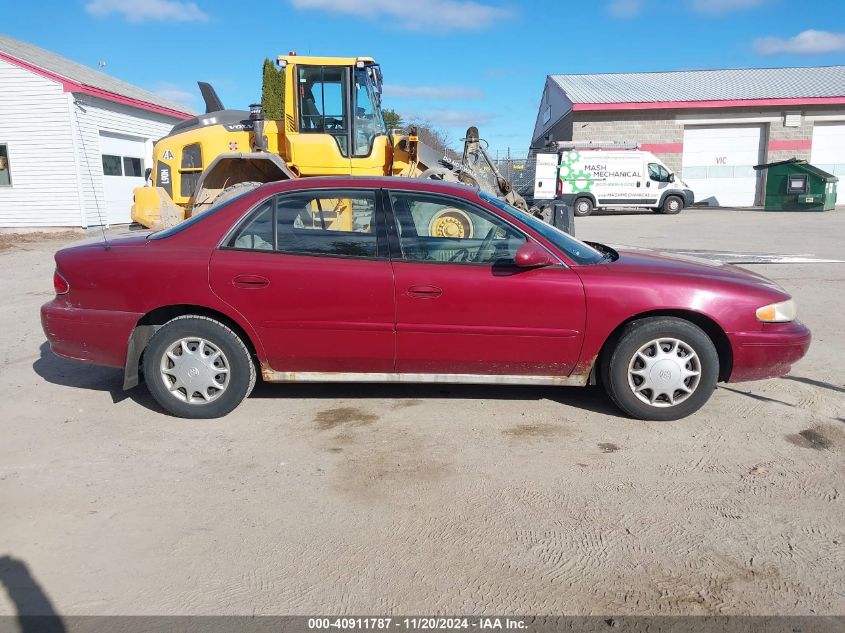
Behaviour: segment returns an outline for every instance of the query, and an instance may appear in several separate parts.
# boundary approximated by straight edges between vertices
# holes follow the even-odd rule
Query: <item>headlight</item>
[[[774,323],[783,322],[790,322],[795,320],[797,316],[797,306],[793,298],[785,301],[771,304],[758,308],[756,312],[757,319],[763,322],[770,322]]]

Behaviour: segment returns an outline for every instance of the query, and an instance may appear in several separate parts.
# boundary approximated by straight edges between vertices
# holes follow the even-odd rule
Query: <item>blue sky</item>
[[[105,72],[200,110],[196,79],[213,82],[227,107],[244,108],[260,95],[260,69],[263,58],[294,50],[301,54],[372,55],[382,64],[386,85],[385,104],[408,116],[428,119],[458,141],[469,124],[476,123],[494,152],[524,154],[529,143],[546,74],[641,71],[758,66],[827,65],[845,63],[845,4],[840,0],[603,0],[573,2],[566,0],[269,0],[235,3],[230,0],[60,0],[16,2],[4,2],[0,27],[5,34],[28,41],[92,67],[105,60]]]

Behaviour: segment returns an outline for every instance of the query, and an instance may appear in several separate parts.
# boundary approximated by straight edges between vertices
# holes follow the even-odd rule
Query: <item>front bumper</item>
[[[683,189],[682,192],[684,203],[685,208],[692,206],[695,200],[694,194],[692,190],[688,189]]]
[[[760,331],[728,333],[733,353],[733,366],[728,382],[750,381],[782,376],[790,371],[792,364],[803,358],[809,348],[812,339],[810,330],[798,320],[787,324],[773,324]]]
[[[42,327],[53,352],[59,356],[122,369],[125,365],[128,342],[131,334],[141,315],[133,313],[102,310],[84,309],[70,306],[65,299],[57,298],[41,307]]]

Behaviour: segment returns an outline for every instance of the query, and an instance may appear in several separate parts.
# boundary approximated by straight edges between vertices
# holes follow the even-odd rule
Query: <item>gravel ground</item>
[[[413,613],[606,614],[845,614],[845,369],[845,339],[841,335],[845,263],[753,266],[793,292],[815,337],[810,353],[786,378],[720,387],[703,411],[678,423],[645,423],[626,419],[595,389],[445,386],[261,385],[241,407],[222,421],[182,421],[161,414],[143,387],[124,394],[119,371],[82,365],[52,356],[42,335],[37,308],[51,297],[52,254],[62,237],[15,243],[0,252],[0,344],[0,585],[0,614],[44,612],[49,601],[60,614],[409,614]],[[663,248],[756,251],[844,259],[845,212],[793,214],[691,209],[678,216],[614,213],[577,220],[578,236],[612,243]]]

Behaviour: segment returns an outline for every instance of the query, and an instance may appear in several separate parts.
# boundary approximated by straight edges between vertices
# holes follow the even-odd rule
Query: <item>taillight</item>
[[[54,288],[57,295],[63,295],[68,293],[70,289],[69,284],[65,278],[56,270],[53,277]]]
[[[556,187],[556,191],[557,195],[561,195],[563,186],[562,188],[563,183],[562,178],[558,177],[557,180]]]

